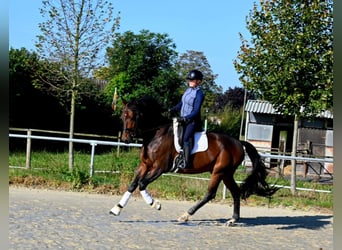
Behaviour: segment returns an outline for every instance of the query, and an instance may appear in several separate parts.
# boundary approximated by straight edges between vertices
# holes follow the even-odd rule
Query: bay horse
[[[186,212],[177,219],[181,222],[188,221],[191,216],[206,203],[215,198],[218,187],[222,180],[230,192],[234,201],[233,210],[233,215],[231,219],[227,221],[227,225],[233,225],[240,217],[240,199],[246,199],[253,194],[269,198],[279,189],[274,187],[270,187],[266,181],[267,171],[265,166],[259,154],[254,146],[248,142],[244,141],[240,141],[230,136],[221,133],[207,132],[208,142],[208,147],[207,151],[195,153],[192,158],[193,162],[191,169],[179,169],[177,173],[190,174],[194,174],[206,172],[210,172],[211,174],[207,191],[203,199],[193,206]],[[161,203],[153,198],[147,190],[147,186],[163,174],[171,171],[174,159],[178,153],[177,152],[174,145],[174,139],[173,128],[171,119],[163,115],[163,110],[157,101],[151,97],[146,96],[129,102],[123,100],[124,108],[121,117],[123,121],[123,129],[121,138],[124,142],[129,143],[138,135],[143,139],[142,146],[140,153],[140,163],[138,166],[133,180],[119,202],[110,210],[110,214],[118,216],[123,208],[125,207],[132,194],[138,186],[143,198],[148,205],[159,210],[161,209]],[[242,185],[239,187],[234,179],[234,173],[245,157],[245,149],[252,163],[252,171],[246,178]]]

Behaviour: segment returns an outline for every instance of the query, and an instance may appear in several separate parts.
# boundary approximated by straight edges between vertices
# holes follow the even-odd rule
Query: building
[[[270,103],[266,101],[254,100],[248,100],[245,109],[246,113],[245,136],[245,140],[250,142],[261,152],[282,154],[286,154],[290,155],[292,151],[292,145],[294,126],[294,116],[286,116],[276,111]],[[319,157],[320,158],[333,157],[333,113],[326,111],[313,120],[305,119],[301,119],[298,129],[297,154],[299,156]],[[333,163],[309,163],[312,171],[324,171],[329,173],[333,173]],[[269,164],[279,164],[279,161],[275,160]]]

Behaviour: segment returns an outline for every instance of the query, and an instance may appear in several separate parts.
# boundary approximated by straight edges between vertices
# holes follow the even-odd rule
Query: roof
[[[250,112],[268,114],[280,114],[282,113],[278,112],[274,109],[272,104],[267,101],[261,100],[248,100],[245,109],[245,111]],[[333,119],[333,113],[327,110],[325,111],[323,111],[318,117],[324,118]]]
[[[272,104],[267,101],[257,100],[248,100],[245,109],[245,111],[257,113],[274,114],[280,114],[278,111],[277,113],[275,109],[274,109]]]

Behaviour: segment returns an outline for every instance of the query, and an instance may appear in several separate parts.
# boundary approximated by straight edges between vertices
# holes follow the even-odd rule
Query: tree
[[[244,88],[237,87],[231,88],[230,86],[225,92],[217,97],[213,108],[214,112],[219,112],[225,109],[226,106],[230,106],[231,108],[239,110],[243,107],[244,103],[244,102],[250,99],[254,99],[254,96],[251,91],[248,91]],[[246,93],[246,100],[245,99],[245,91],[247,91]]]
[[[296,0],[288,1],[274,0],[270,1],[262,0],[259,9],[256,4],[247,21],[247,27],[251,34],[251,45],[241,35],[242,45],[235,63],[236,70],[241,75],[240,80],[247,89],[254,90],[259,97],[272,103],[274,107],[284,114],[295,115],[299,117],[316,115],[327,109],[332,109],[333,79],[333,37],[332,0],[312,0],[308,1]]]
[[[240,79],[246,88],[255,92],[259,97],[268,101],[281,113],[294,116],[294,131],[292,155],[296,154],[297,129],[299,120],[303,117],[315,116],[327,109],[332,109],[333,105],[333,32],[332,0],[294,0],[290,1],[274,0],[261,0],[259,8],[256,4],[247,19],[247,27],[251,34],[251,44],[241,35],[242,44],[241,49],[234,64],[237,71],[241,75]],[[293,160],[292,186],[295,187],[295,164]]]
[[[174,62],[177,56],[176,47],[172,40],[167,34],[154,33],[147,30],[142,30],[138,35],[130,31],[117,35],[112,47],[107,48],[107,56],[110,64],[108,69],[104,69],[98,74],[108,76],[108,85],[105,89],[108,100],[112,96],[116,87],[119,96],[128,99],[136,98],[145,95],[155,96],[162,105],[168,106],[173,102],[174,94],[179,87],[181,82],[174,68]]]
[[[16,127],[26,127],[30,128],[34,127],[38,128],[55,127],[57,119],[60,119],[63,111],[56,98],[48,95],[39,89],[34,88],[33,83],[37,77],[37,72],[42,67],[37,53],[31,52],[24,48],[16,49],[11,48],[9,52],[9,108],[9,125]],[[54,109],[53,113],[49,112]],[[45,106],[41,106],[43,102]]]
[[[75,108],[77,100],[82,94],[81,90],[85,79],[92,75],[94,69],[98,67],[103,62],[97,58],[101,55],[102,49],[108,44],[115,34],[115,30],[119,24],[119,18],[113,18],[113,5],[105,0],[56,0],[52,1],[42,0],[43,7],[40,10],[41,14],[46,20],[38,25],[42,34],[38,36],[38,41],[36,45],[39,53],[46,61],[46,70],[49,70],[56,78],[57,82],[62,83],[57,85],[50,79],[41,78],[41,82],[37,86],[46,86],[58,96],[62,99],[70,100],[70,115],[69,138],[73,140],[74,130]],[[69,169],[72,170],[74,162],[73,153],[73,144],[70,140],[69,147]]]
[[[222,111],[218,114],[214,116],[210,117],[210,118],[208,122],[208,131],[210,131],[228,134],[233,137],[239,139],[239,135],[240,125],[242,117],[241,112],[239,109],[235,109],[230,106],[225,106]]]

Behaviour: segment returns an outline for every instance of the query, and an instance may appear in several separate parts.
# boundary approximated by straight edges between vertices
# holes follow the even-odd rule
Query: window
[[[249,124],[248,129],[247,139],[250,140],[256,140],[267,141],[271,141],[272,139],[273,130],[273,126],[271,125],[250,124]]]

